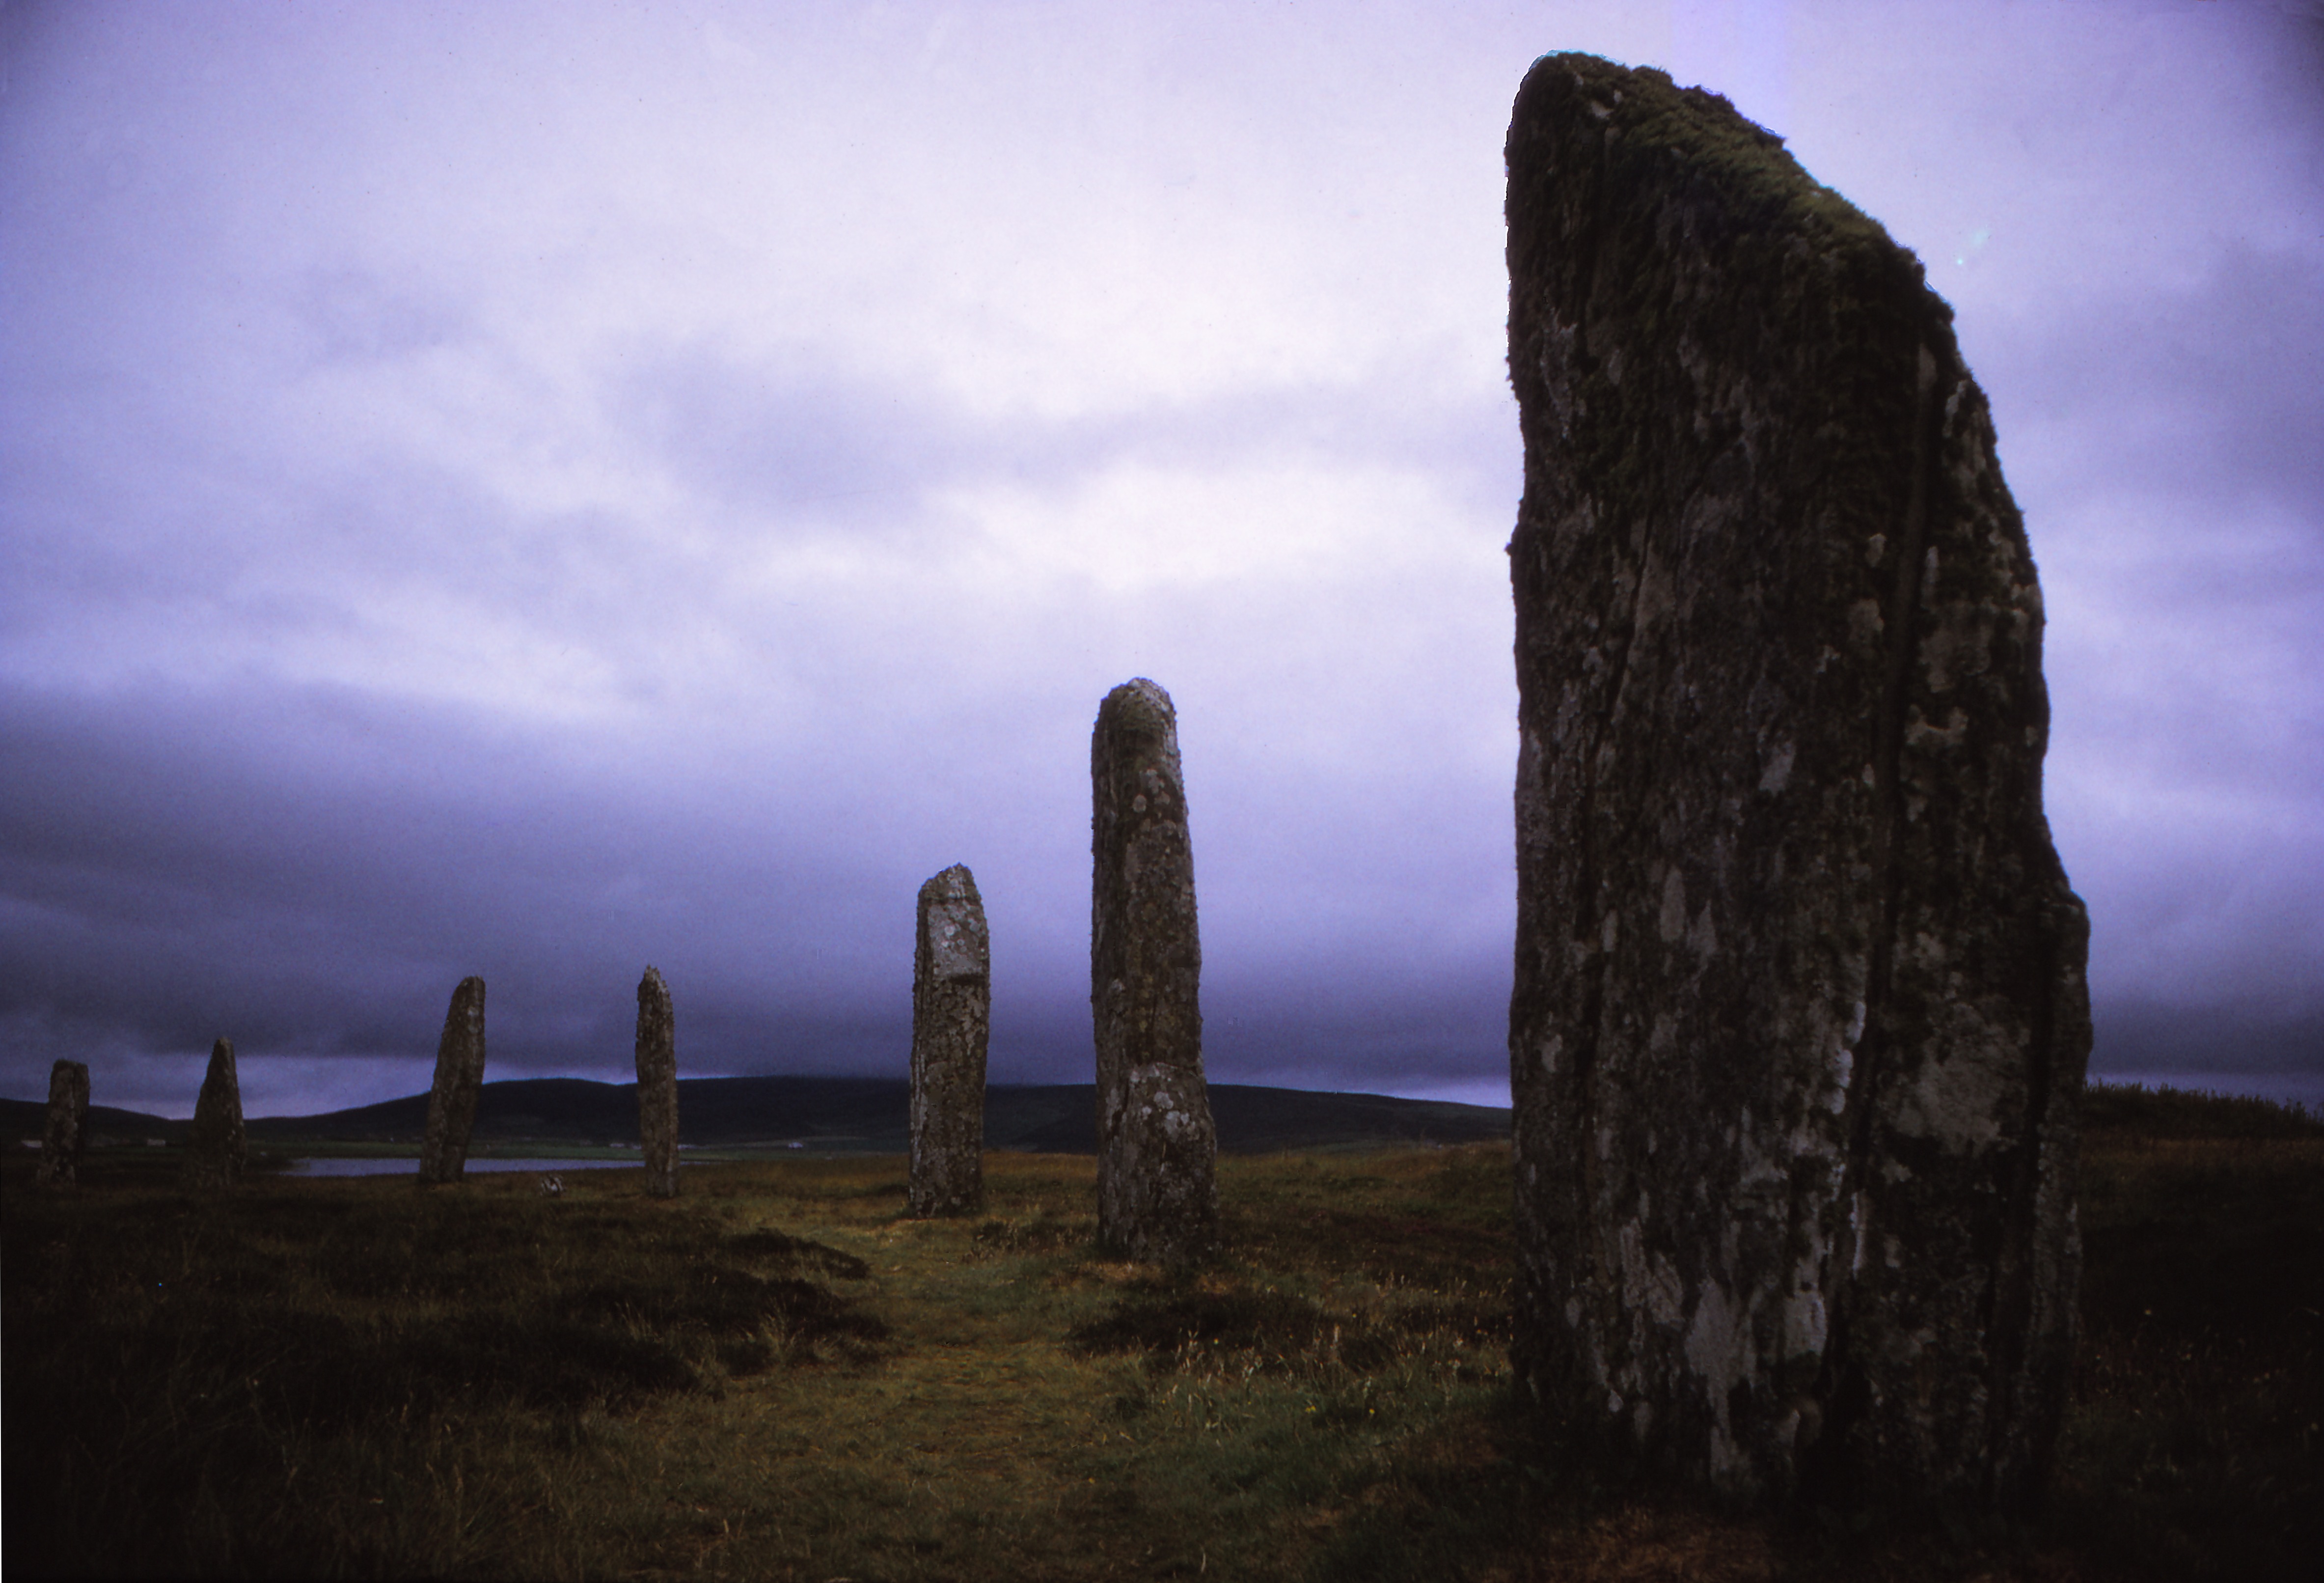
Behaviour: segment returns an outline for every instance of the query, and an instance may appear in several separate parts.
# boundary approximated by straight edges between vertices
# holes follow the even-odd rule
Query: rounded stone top
[[[1699,208],[1688,235],[1704,227],[1794,237],[1815,252],[1910,257],[1877,222],[1804,171],[1776,134],[1745,117],[1725,97],[1697,88],[1682,88],[1659,68],[1630,68],[1583,52],[1563,52],[1538,58],[1518,88],[1505,150],[1505,162],[1513,174],[1508,202],[1514,249],[1534,233],[1542,215],[1590,192],[1608,208],[1646,215],[1681,201]],[[1911,265],[1916,285],[1923,280],[1915,259]]]
[[[1158,684],[1146,678],[1135,678],[1112,689],[1102,704],[1098,723],[1099,727],[1152,735],[1175,734],[1175,708],[1167,692]]]

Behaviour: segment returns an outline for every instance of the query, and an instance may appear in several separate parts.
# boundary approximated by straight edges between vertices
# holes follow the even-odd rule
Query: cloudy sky
[[[452,985],[486,977],[493,1075],[628,1076],[636,978],[650,961],[672,984],[686,1072],[905,1072],[914,891],[942,866],[970,864],[991,917],[995,1081],[1087,1080],[1088,730],[1110,686],[1148,675],[1177,700],[1200,889],[1212,1078],[1506,1101],[1515,706],[1506,560],[1521,463],[1505,370],[1501,140],[1516,85],[1538,53],[1583,48],[1720,89],[1925,260],[1991,401],[2048,595],[2052,829],[2092,917],[2099,1066],[2324,1096],[2324,5],[2234,0],[1831,5],[162,5],[0,7],[0,1093],[38,1097],[57,1056],[89,1060],[97,1101],[188,1115],[210,1038],[234,1036],[253,1113],[309,1112],[422,1088]]]

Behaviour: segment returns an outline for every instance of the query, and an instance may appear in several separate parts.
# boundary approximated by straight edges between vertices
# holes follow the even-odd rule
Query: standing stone
[[[482,977],[472,976],[463,979],[453,994],[441,1035],[420,1169],[420,1180],[425,1185],[461,1181],[485,1067],[485,986]]]
[[[649,965],[639,986],[635,1052],[641,1135],[647,1191],[651,1197],[677,1197],[678,1102],[672,1001],[669,988],[657,969]]]
[[[44,1127],[42,1155],[36,1172],[36,1183],[45,1187],[70,1188],[77,1185],[78,1169],[83,1152],[90,1086],[86,1064],[63,1059],[54,1062]]]
[[[1202,1061],[1198,991],[1200,956],[1189,834],[1173,704],[1158,684],[1139,678],[1116,688],[1102,701],[1093,736],[1093,1010],[1095,1027],[1100,1238],[1131,1259],[1174,1264],[1198,1261],[1216,1245],[1215,1137]]]
[[[237,1181],[246,1162],[246,1143],[234,1047],[227,1038],[216,1039],[198,1097],[188,1145],[185,1177],[191,1187],[214,1189],[230,1187]]]
[[[1518,919],[1510,1032],[1521,1283],[1515,1361],[1528,1387],[1563,1422],[1637,1464],[1731,1495],[1862,1507],[1936,1503],[2010,1509],[2037,1500],[2064,1402],[2076,1316],[2078,1106],[2089,1042],[2085,913],[2055,857],[2040,795],[2049,713],[2041,665],[2042,604],[2022,520],[2001,478],[1989,412],[1918,262],[1717,97],[1571,53],[1537,61],[1518,94],[1507,146],[1510,358],[1526,450],[1525,493],[1510,551],[1517,606]]]
[[[988,926],[972,872],[957,864],[927,880],[918,891],[911,1062],[909,1205],[916,1217],[972,1213],[982,1208],[982,1116],[990,1021],[990,967]]]

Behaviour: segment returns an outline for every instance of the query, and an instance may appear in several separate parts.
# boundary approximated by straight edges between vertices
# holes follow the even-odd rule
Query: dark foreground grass
[[[1093,1163],[1084,1157],[992,1156],[986,1217],[931,1224],[906,1218],[902,1162],[890,1158],[692,1166],[676,1203],[644,1199],[637,1171],[574,1172],[557,1199],[512,1174],[425,1192],[401,1178],[257,1181],[219,1201],[187,1198],[154,1162],[93,1159],[77,1194],[37,1195],[11,1162],[0,1251],[7,1575],[712,1576],[800,1579],[1221,1578],[1563,1579],[2312,1578],[2324,1544],[2317,1310],[2324,1299],[2324,1130],[2233,1113],[2207,1138],[2184,1105],[2116,1104],[2100,1097],[2085,1179],[2087,1343],[2052,1513],[2034,1527],[1894,1532],[1833,1513],[1744,1517],[1600,1485],[1539,1441],[1508,1390],[1508,1164],[1502,1146],[1222,1160],[1226,1258],[1179,1278],[1107,1261],[1093,1245]]]
[[[482,1178],[456,1191],[420,1192],[410,1181],[265,1182],[214,1200],[135,1182],[108,1192],[100,1166],[88,1189],[67,1198],[12,1190],[0,1259],[5,1294],[6,1562],[27,1571],[401,1572],[536,1566],[532,1536],[506,1514],[538,1504],[522,1487],[530,1449],[575,1443],[595,1418],[809,1359],[874,1356],[886,1328],[825,1282],[868,1273],[849,1254],[770,1232],[733,1234],[715,1213],[588,1193],[552,1203],[526,1178]]]
[[[2250,1099],[2100,1089],[2085,1152],[2080,1206],[2087,1250],[2076,1406],[2061,1445],[2061,1511],[2088,1542],[2133,1562],[2142,1577],[2324,1577],[2324,1124],[2305,1112]],[[2217,1134],[2201,1136],[2204,1110],[2217,1116]]]

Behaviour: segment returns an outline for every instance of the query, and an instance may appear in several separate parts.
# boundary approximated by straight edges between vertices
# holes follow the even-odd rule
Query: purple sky
[[[628,1076],[637,977],[654,962],[672,985],[687,1073],[906,1072],[914,893],[950,862],[973,866],[991,917],[995,1081],[1088,1080],[1089,727],[1110,686],[1149,675],[1177,700],[1201,897],[1211,1077],[1505,1101],[1516,715],[1506,559],[1521,463],[1505,371],[1501,141],[1516,85],[1536,54],[1583,48],[1720,89],[1927,263],[1993,408],[2048,597],[2052,826],[2091,917],[2100,1067],[2324,1095],[2324,3],[1130,5],[5,5],[0,42],[0,1093],[37,1097],[58,1055],[88,1060],[97,1101],[189,1115],[210,1038],[231,1033],[254,1114],[311,1111],[422,1088],[451,987],[471,971],[488,980],[492,1076]]]

